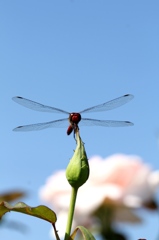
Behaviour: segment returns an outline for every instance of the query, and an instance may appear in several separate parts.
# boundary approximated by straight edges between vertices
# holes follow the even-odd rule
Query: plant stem
[[[67,222],[65,236],[64,240],[67,240],[69,238],[71,231],[72,224],[74,212],[76,199],[77,195],[78,188],[73,188],[72,186],[72,189],[70,203],[69,209]]]

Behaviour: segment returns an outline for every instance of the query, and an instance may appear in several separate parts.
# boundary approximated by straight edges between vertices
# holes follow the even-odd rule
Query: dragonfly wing
[[[45,112],[61,113],[69,114],[68,112],[61,109],[56,108],[49,106],[44,105],[30,100],[22,97],[16,96],[17,97],[13,97],[12,100],[21,105],[25,107],[36,111]]]
[[[68,120],[66,117],[65,119],[61,119],[53,121],[41,123],[33,124],[29,125],[19,126],[13,129],[13,131],[20,131],[18,132],[27,131],[33,131],[42,130],[47,128],[58,127],[66,127],[68,125]],[[66,124],[67,122],[67,125]]]
[[[131,126],[135,125],[131,122],[127,121],[123,121],[109,120],[102,120],[92,119],[86,118],[82,118],[81,122],[78,124],[82,126],[82,125],[85,126],[96,126],[111,127],[121,127]]]
[[[134,96],[130,94],[125,94],[127,95],[124,95],[120,97],[110,101],[104,103],[90,108],[88,108],[80,112],[80,113],[89,112],[87,113],[92,112],[96,112],[105,111],[117,108],[125,104],[134,98]]]

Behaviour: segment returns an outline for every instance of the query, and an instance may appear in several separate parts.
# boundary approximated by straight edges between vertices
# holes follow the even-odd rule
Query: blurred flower
[[[155,193],[159,184],[159,171],[152,171],[150,167],[142,161],[142,159],[137,156],[131,156],[120,154],[116,154],[104,159],[103,159],[98,156],[93,157],[89,160],[90,170],[90,176],[87,182],[79,190],[78,196],[77,198],[74,222],[75,225],[82,225],[89,228],[97,229],[101,232],[103,236],[106,235],[111,239],[109,235],[113,232],[111,225],[115,222],[128,222],[137,223],[142,220],[131,210],[141,207],[151,208],[151,204],[149,203],[155,203]],[[65,171],[60,171],[48,178],[45,186],[42,187],[40,191],[40,198],[44,201],[50,204],[57,214],[57,215],[61,212],[67,212],[68,210],[71,189],[65,177]],[[114,232],[116,237],[120,234]],[[106,233],[102,233],[103,229],[105,229]],[[155,204],[153,206],[153,208],[157,208]],[[121,239],[125,239],[121,234]]]

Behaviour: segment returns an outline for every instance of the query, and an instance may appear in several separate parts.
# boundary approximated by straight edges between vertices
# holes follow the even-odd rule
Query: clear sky
[[[115,153],[137,154],[154,169],[159,169],[159,148],[157,144],[157,137],[159,133],[159,16],[159,4],[158,0],[150,1],[145,0],[135,1],[118,0],[108,1],[102,1],[89,0],[85,1],[69,0],[58,1],[52,0],[43,1],[39,0],[30,1],[6,0],[0,2],[0,48],[1,118],[0,133],[1,145],[1,192],[16,189],[27,191],[27,197],[21,199],[31,206],[36,206],[41,203],[38,196],[39,189],[45,182],[47,177],[57,170],[66,168],[67,164],[73,153],[75,142],[72,136],[66,136],[66,128],[54,128],[36,132],[18,133],[11,131],[16,126],[52,120],[65,117],[66,115],[35,112],[19,105],[12,101],[12,97],[18,95],[45,104],[69,111],[79,111],[85,108],[105,102],[128,93],[134,94],[135,98],[127,104],[113,111],[83,115],[89,117],[103,119],[126,120],[133,121],[134,127],[121,128],[81,127],[81,136],[84,142],[88,156],[99,155],[103,158]],[[1,239],[9,240],[42,239],[49,240],[49,234],[50,227],[49,223],[17,213],[7,213],[6,220],[19,220],[28,226],[28,231],[24,234],[5,228],[1,228]],[[132,226],[124,227],[124,231],[129,234],[129,239],[133,240],[143,236],[151,240],[156,238],[159,219],[154,213],[141,212],[145,218],[145,223],[136,227]]]

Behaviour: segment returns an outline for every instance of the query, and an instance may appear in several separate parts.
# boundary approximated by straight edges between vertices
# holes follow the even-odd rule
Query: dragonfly
[[[65,118],[51,121],[47,122],[33,124],[21,126],[19,126],[13,129],[13,131],[19,131],[17,132],[27,131],[44,130],[42,129],[57,127],[63,127],[63,123],[65,123],[69,120],[69,125],[67,131],[67,135],[70,135],[74,130],[74,135],[77,130],[79,130],[78,124],[80,123],[81,125],[86,126],[93,126],[114,127],[121,127],[132,126],[133,124],[134,123],[128,121],[106,120],[101,120],[81,117],[81,114],[85,113],[98,112],[111,110],[119,107],[125,104],[131,100],[132,100],[134,96],[130,94],[126,94],[122,96],[107,102],[88,108],[85,109],[79,112],[74,112],[70,113],[64,110],[50,106],[44,105],[28,99],[18,96],[12,98],[12,100],[21,105],[27,108],[37,111],[43,112],[60,113],[66,114],[69,117]]]

